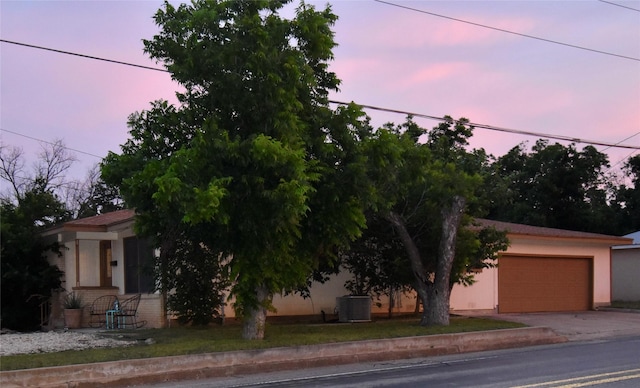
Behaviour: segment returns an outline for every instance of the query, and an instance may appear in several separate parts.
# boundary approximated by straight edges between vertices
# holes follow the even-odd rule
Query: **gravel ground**
[[[78,350],[102,347],[113,347],[133,345],[136,342],[104,337],[97,333],[88,333],[69,331],[51,331],[49,332],[19,333],[0,334],[0,356],[20,354],[28,354],[58,352],[68,350]]]

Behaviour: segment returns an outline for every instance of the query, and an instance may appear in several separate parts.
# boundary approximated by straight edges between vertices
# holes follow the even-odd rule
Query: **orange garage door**
[[[572,258],[503,256],[498,259],[498,300],[500,313],[564,311],[582,311],[591,309],[592,302],[592,281],[592,259],[586,258]]]

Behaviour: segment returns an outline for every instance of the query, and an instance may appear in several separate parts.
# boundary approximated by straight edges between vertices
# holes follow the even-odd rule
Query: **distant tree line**
[[[491,194],[492,201],[488,205],[487,217],[491,219],[540,226],[614,235],[623,235],[640,230],[640,155],[630,156],[622,165],[622,176],[617,176],[613,173],[607,155],[598,151],[591,145],[579,150],[572,144],[565,146],[558,143],[552,144],[545,140],[538,140],[528,152],[522,143],[492,162],[487,189]]]

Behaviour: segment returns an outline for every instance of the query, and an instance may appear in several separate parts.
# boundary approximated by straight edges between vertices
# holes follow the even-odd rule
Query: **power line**
[[[627,160],[634,154],[638,152],[638,150],[632,150],[630,153],[620,159],[610,167],[607,171],[607,172],[612,170],[613,168]],[[617,143],[615,144],[620,144],[625,141],[630,139],[638,135],[640,135],[640,132],[636,132],[636,133],[623,139]],[[607,147],[603,149],[599,152],[604,152],[610,148],[612,147]]]
[[[118,64],[141,68],[144,69],[165,72],[169,72],[165,69],[158,68],[141,65],[125,62],[103,58],[82,54],[75,53],[46,47],[39,46],[18,42],[2,39],[0,39],[0,42],[12,44],[21,46],[54,52],[69,55],[108,62]]]
[[[516,32],[500,28],[490,26],[478,23],[456,18],[418,9],[411,7],[390,2],[382,0],[372,0],[379,3],[416,12],[438,17],[471,25],[484,28],[528,38],[564,46],[578,49],[597,53],[621,58],[640,62],[640,58],[637,58],[598,50],[553,40]]]
[[[614,169],[614,167],[615,167],[629,160],[632,156],[633,155],[638,152],[638,150],[634,150],[630,152],[630,153],[623,157],[618,160],[619,161],[610,166],[610,168],[604,172],[608,172]]]
[[[546,138],[595,145],[607,146],[617,148],[640,149],[640,146],[633,146],[582,139],[567,136],[548,134],[530,131],[526,131],[499,127],[486,124],[472,123],[468,124],[478,128],[511,133]],[[0,39],[0,42],[4,42],[11,43],[33,48],[40,49],[97,60],[129,66],[139,67],[156,71],[169,72],[168,70],[137,65],[125,62],[117,61],[74,53],[22,43],[12,42]],[[415,116],[435,120],[446,120],[443,117],[405,111],[368,105],[358,104],[364,108],[368,109]],[[39,139],[34,138],[4,129],[0,130],[12,133],[39,141],[44,141]],[[342,105],[348,105],[349,103],[333,100],[329,100],[329,102]],[[101,158],[101,157],[81,151],[75,150],[74,151]]]
[[[638,9],[627,6],[613,2],[609,1],[601,0],[597,0],[603,3],[609,4],[615,6],[631,10],[638,12],[640,12],[640,9]]]
[[[0,128],[0,132],[1,131],[9,133],[26,138],[51,145],[56,145],[55,143],[37,138],[6,129],[2,128]],[[101,159],[103,159],[103,157],[83,151],[71,148],[63,145],[63,148],[76,152],[83,154]]]
[[[640,132],[636,132],[636,133],[632,135],[627,137],[620,141],[616,143],[616,145],[620,144],[625,141],[630,139],[640,134]],[[603,152],[612,147],[606,147],[608,148],[604,148],[601,152]]]
[[[640,150],[640,146],[626,145],[618,143],[611,143],[599,141],[583,139],[569,136],[557,135],[500,127],[484,124],[469,122],[468,125],[477,128],[510,133],[524,135],[546,138],[593,145],[607,146],[611,148],[623,148],[627,149]],[[394,109],[385,108],[369,105],[357,104],[364,108],[374,110],[400,114],[440,121],[446,121],[445,117],[436,116]],[[330,103],[342,105],[348,105],[348,103],[334,100],[329,100]]]

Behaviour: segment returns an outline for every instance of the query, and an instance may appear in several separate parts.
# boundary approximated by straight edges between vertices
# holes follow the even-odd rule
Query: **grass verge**
[[[212,326],[204,328],[190,327],[181,327],[162,329],[143,329],[100,333],[128,340],[137,340],[133,346],[47,353],[6,356],[0,357],[0,370],[12,370],[133,359],[242,350],[305,345],[390,338],[492,330],[523,327],[523,324],[480,318],[459,317],[453,316],[450,326],[422,327],[417,318],[385,319],[378,320],[368,323],[319,324],[268,324],[264,341],[247,341],[241,339],[241,325]],[[144,341],[152,338],[151,345]]]

